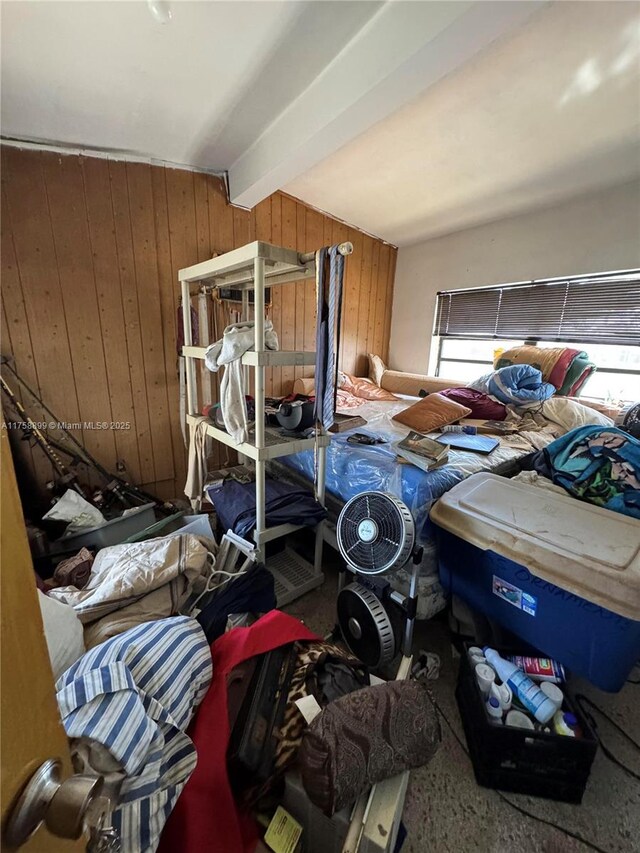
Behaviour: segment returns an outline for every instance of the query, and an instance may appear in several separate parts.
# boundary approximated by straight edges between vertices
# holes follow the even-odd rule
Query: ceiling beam
[[[389,0],[378,10],[293,102],[277,115],[250,147],[239,156],[228,171],[231,202],[246,207],[251,207],[327,157],[373,125],[416,97],[443,77],[461,65],[496,39],[521,24],[536,10],[546,4],[540,0],[521,2],[395,2]]]

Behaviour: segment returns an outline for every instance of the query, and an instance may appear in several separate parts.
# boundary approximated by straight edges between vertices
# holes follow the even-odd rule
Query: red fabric
[[[188,731],[198,753],[198,763],[165,826],[158,851],[165,853],[249,853],[254,850],[258,836],[255,824],[251,817],[239,812],[235,803],[227,775],[226,754],[230,734],[227,707],[227,676],[237,665],[250,658],[295,641],[316,640],[320,639],[297,620],[275,609],[248,628],[237,628],[223,635],[212,644],[213,681]]]
[[[563,386],[566,376],[568,370],[575,357],[579,355],[579,351],[571,348],[565,348],[556,362],[549,374],[547,381],[555,386],[558,391]]]
[[[507,414],[506,407],[501,403],[495,400],[488,395],[476,390],[464,387],[458,388],[451,388],[439,391],[440,394],[470,409],[471,413],[468,417],[473,419],[504,420]]]
[[[568,391],[566,396],[577,396],[581,388],[590,376],[595,372],[595,368],[592,366],[588,366],[578,378]]]

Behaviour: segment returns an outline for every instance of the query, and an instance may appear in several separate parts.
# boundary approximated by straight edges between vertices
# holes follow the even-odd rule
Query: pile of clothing
[[[345,650],[321,640],[292,616],[273,610],[248,627],[229,631],[212,645],[213,680],[189,732],[198,753],[198,763],[165,827],[159,853],[226,853],[254,849],[259,832],[245,805],[273,789],[287,767],[297,760],[309,799],[328,815],[355,802],[373,784],[412,767],[427,763],[438,748],[440,731],[436,713],[424,687],[414,681],[399,681],[373,686],[363,665]],[[238,726],[241,734],[253,717],[257,735],[244,738],[245,743],[259,745],[261,759],[271,747],[271,762],[260,762],[260,773],[245,776],[250,787],[240,790],[237,762]],[[275,691],[266,684],[255,691],[252,670],[278,650],[286,664],[293,662],[287,684]],[[245,703],[237,703],[236,683],[249,682],[244,694],[251,701],[248,715],[244,713]],[[283,717],[278,718],[269,710],[282,700]],[[261,700],[273,693],[274,699],[255,715]],[[311,716],[309,703],[315,699],[315,717]]]
[[[579,499],[640,519],[640,441],[618,428],[590,425],[573,429],[527,459],[526,468],[537,472]]]
[[[555,347],[545,348],[529,345],[522,345],[510,349],[500,354],[493,365],[496,370],[513,365],[528,365],[538,369],[541,373],[543,380],[554,386],[558,395],[567,396],[578,396],[587,380],[595,372],[596,366],[590,361],[586,352],[566,347]]]
[[[140,542],[109,546],[98,552],[81,589],[74,585],[59,586],[49,591],[49,597],[71,606],[84,626],[84,640],[86,648],[90,648],[137,625],[177,614],[192,592],[205,584],[206,577],[211,573],[211,555],[215,548],[214,541],[187,534],[176,534]]]

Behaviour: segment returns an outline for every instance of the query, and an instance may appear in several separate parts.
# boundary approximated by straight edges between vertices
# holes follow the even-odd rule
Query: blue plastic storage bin
[[[640,659],[640,521],[579,501],[575,498],[484,473],[472,476],[444,495],[430,511],[437,533],[440,578],[445,591],[459,595],[467,603],[603,690],[614,692],[622,688],[634,664]]]

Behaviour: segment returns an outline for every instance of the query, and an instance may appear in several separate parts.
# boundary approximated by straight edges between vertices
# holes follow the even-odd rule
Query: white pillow
[[[567,432],[577,427],[588,425],[612,426],[614,421],[602,413],[562,396],[554,396],[544,401],[542,408],[542,413],[544,417],[564,428]]]
[[[82,623],[71,606],[45,595],[38,589],[38,596],[43,622],[45,636],[54,677],[55,681],[74,663],[85,654],[85,648]]]

